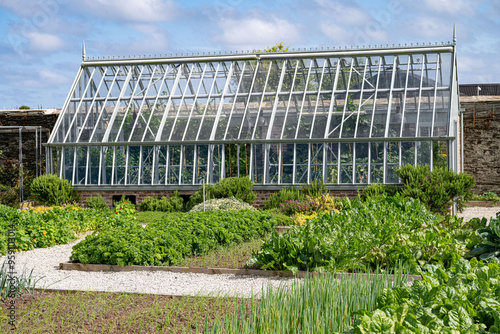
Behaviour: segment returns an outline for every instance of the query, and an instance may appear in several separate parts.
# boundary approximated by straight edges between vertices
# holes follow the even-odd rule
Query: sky
[[[446,42],[453,40],[453,25],[456,24],[459,83],[500,83],[500,62],[497,56],[500,52],[500,0],[395,0],[391,1],[371,0],[346,1],[324,0],[217,0],[213,1],[149,0],[0,0],[0,109],[10,109],[25,105],[35,108],[62,108],[82,60],[82,42],[85,41],[87,57],[178,54],[262,49],[281,42],[293,48],[339,47]]]

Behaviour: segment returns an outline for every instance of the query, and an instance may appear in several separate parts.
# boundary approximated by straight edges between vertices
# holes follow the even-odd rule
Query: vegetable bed
[[[365,201],[358,199],[342,199],[343,210],[338,213],[332,212],[320,215],[316,218],[308,221],[304,226],[295,227],[292,233],[279,234],[275,233],[249,261],[249,265],[256,265],[261,269],[298,271],[299,270],[322,271],[355,270],[353,269],[369,270],[378,266],[382,268],[402,262],[412,265],[414,271],[426,264],[442,264],[447,268],[467,251],[467,243],[474,234],[474,227],[451,215],[445,219],[428,212],[423,204],[417,200],[397,195],[393,197],[370,198]]]
[[[121,265],[145,265],[168,266],[180,264],[182,259],[188,256],[205,254],[209,251],[223,246],[237,244],[257,238],[271,232],[275,226],[280,224],[280,216],[272,213],[259,211],[242,210],[238,211],[212,211],[208,212],[167,214],[160,220],[149,224],[144,228],[136,222],[130,222],[118,228],[104,228],[97,234],[93,234],[78,244],[74,246],[71,259],[83,263]]]

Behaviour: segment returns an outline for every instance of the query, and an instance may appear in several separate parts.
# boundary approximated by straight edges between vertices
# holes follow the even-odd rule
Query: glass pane
[[[281,182],[284,183],[293,183],[293,178],[294,156],[294,144],[285,144],[285,143],[281,145],[282,153],[282,169],[281,174],[282,178]]]
[[[295,166],[296,170],[295,177],[295,183],[300,183],[304,184],[308,183],[308,164],[309,144],[296,144],[296,149]]]
[[[327,183],[337,183],[338,179],[338,147],[339,143],[326,143],[327,165]]]

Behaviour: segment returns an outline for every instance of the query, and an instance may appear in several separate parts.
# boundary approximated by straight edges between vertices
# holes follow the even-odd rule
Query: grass
[[[188,296],[177,297],[145,294],[110,293],[98,292],[62,292],[56,291],[46,292],[36,291],[33,296],[29,296],[23,300],[18,299],[16,303],[16,325],[19,333],[192,333],[212,322],[216,317],[224,319],[233,316],[240,301],[235,298],[194,297]],[[7,309],[3,306],[0,315],[0,332],[9,333],[11,329],[7,317]]]
[[[257,251],[261,248],[262,240],[260,239],[256,239],[251,241],[213,251],[203,256],[194,256],[184,259],[179,266],[192,267],[222,268],[241,269],[245,267],[246,263],[251,256],[253,251]]]

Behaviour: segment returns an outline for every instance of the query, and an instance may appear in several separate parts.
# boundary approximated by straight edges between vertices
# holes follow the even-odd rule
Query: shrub
[[[106,202],[102,196],[100,195],[95,195],[97,196],[92,196],[86,200],[86,207],[90,209],[103,210],[108,210],[109,208]]]
[[[6,186],[0,186],[0,204],[8,205],[8,206],[12,207],[16,207],[19,203],[19,192],[17,191],[13,188]]]
[[[397,193],[399,193],[402,189],[397,187],[393,185],[373,184],[369,185],[363,189],[362,194],[362,198],[365,200],[369,198],[383,196],[383,195],[388,196],[393,196]]]
[[[453,171],[446,168],[434,168],[431,173],[428,165],[420,165],[416,167],[412,165],[405,165],[398,169],[396,172],[403,182],[405,186],[401,193],[407,196],[418,199],[424,203],[432,212],[443,214],[449,214],[448,209],[454,199],[460,212],[463,210],[463,206],[472,196],[471,188],[476,184],[473,177],[465,173],[458,174]]]
[[[324,195],[329,194],[329,192],[324,183],[322,179],[315,178],[311,183],[312,184],[305,184],[301,186],[301,191],[304,195],[312,197],[318,197]]]
[[[222,210],[222,211],[235,210],[240,210],[247,209],[252,211],[256,210],[254,207],[247,203],[243,202],[239,200],[234,197],[229,198],[215,199],[209,200],[205,202],[205,211]],[[203,212],[204,208],[203,203],[200,203],[193,207],[189,212]]]
[[[281,204],[283,204],[288,201],[302,201],[305,197],[301,191],[297,189],[290,187],[284,186],[286,187],[281,188],[279,192],[273,194],[265,201],[264,206],[265,209],[279,209]]]
[[[31,185],[31,193],[40,204],[55,205],[61,205],[67,203],[76,202],[80,199],[76,191],[71,185],[70,181],[62,179],[55,175],[43,175],[34,179]]]
[[[256,199],[256,196],[252,189],[253,187],[253,182],[247,177],[230,177],[221,180],[214,185],[209,184],[205,185],[205,200],[234,197],[237,199],[250,204]],[[198,204],[203,202],[203,188],[201,187],[196,193],[191,196],[189,201],[187,204],[187,209],[189,210]]]
[[[155,198],[157,197],[147,197],[144,201],[139,204],[140,209],[143,211],[150,211],[173,212],[179,212],[183,210],[184,200],[180,196],[178,191],[176,190],[173,195],[167,198],[168,197]]]

